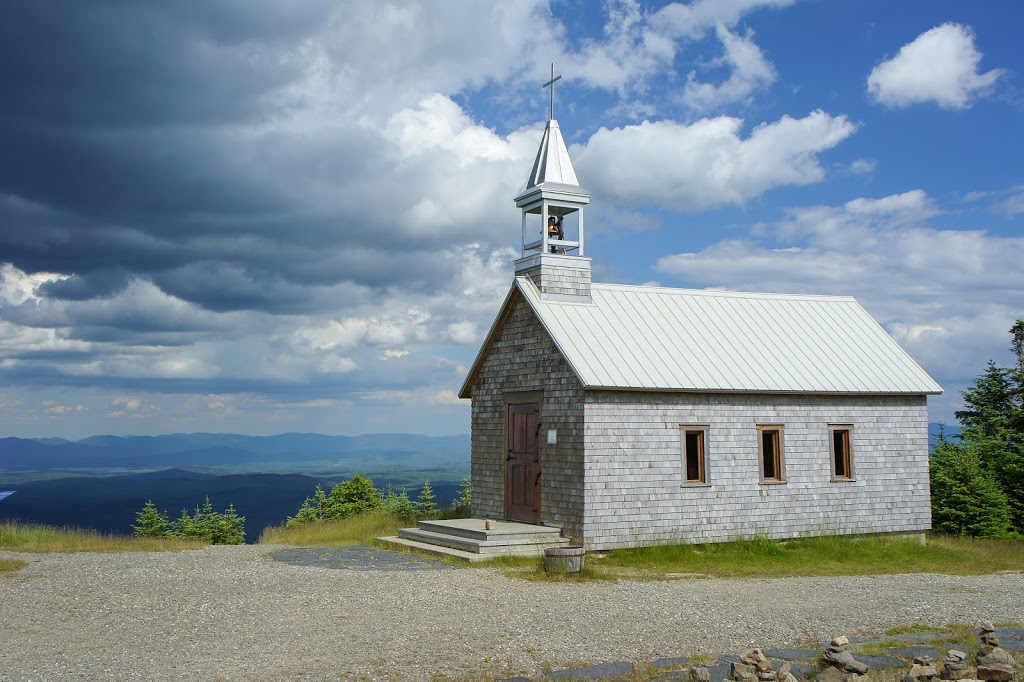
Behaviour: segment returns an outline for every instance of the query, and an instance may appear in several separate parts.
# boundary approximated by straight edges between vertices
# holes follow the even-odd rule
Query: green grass
[[[29,563],[23,560],[11,559],[0,559],[0,574],[5,573],[12,573],[27,565]]]
[[[698,545],[665,545],[588,554],[586,561],[594,568],[623,577],[668,578],[701,576],[718,577],[772,577],[897,574],[922,572],[958,575],[977,575],[1005,571],[1018,572],[1024,564],[1024,541],[962,538],[932,535],[925,546],[913,540],[869,536],[805,538],[782,542],[763,538],[729,543]]]
[[[678,544],[588,553],[583,571],[577,576],[548,575],[544,572],[542,557],[504,557],[473,564],[480,567],[503,568],[524,579],[570,581],[632,579],[669,579],[703,577],[772,577],[900,574],[917,572],[959,575],[980,575],[1003,571],[1018,572],[1024,564],[1024,540],[958,538],[931,534],[925,546],[912,539],[881,536],[837,536],[779,541],[762,538],[726,543],[698,545]],[[373,545],[376,537],[395,535],[398,528],[414,525],[413,519],[394,517],[381,509],[344,519],[308,524],[291,528],[281,526],[266,528],[259,538],[260,543],[302,546]]]
[[[897,627],[886,630],[885,634],[890,636],[912,634],[916,633],[931,632],[935,631],[934,627],[918,623]]]
[[[66,527],[60,528],[37,524],[6,520],[0,522],[0,549],[12,551],[34,553],[77,552],[174,551],[199,548],[207,544],[201,541],[172,538],[139,538],[101,533],[97,531]]]
[[[281,525],[267,528],[262,532],[258,541],[261,544],[285,544],[299,546],[323,546],[365,544],[373,544],[376,537],[397,535],[397,528],[415,526],[415,520],[394,516],[383,510],[375,510],[343,519],[304,524],[290,528]]]

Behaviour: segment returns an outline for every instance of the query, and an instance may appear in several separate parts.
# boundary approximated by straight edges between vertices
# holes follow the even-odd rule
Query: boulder
[[[700,666],[690,669],[690,678],[691,682],[711,682],[711,674],[709,668]]]
[[[1015,663],[1015,659],[1005,650],[1000,647],[996,646],[990,648],[987,652],[979,654],[977,658],[977,662],[979,666],[983,665],[998,664],[1006,664],[1012,667]]]
[[[999,663],[993,663],[985,665],[979,665],[977,671],[977,678],[986,682],[1010,682],[1014,679],[1015,675],[1013,667],[1007,664]]]

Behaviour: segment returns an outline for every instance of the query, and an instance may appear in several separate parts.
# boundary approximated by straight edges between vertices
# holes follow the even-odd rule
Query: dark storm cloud
[[[67,279],[44,283],[39,290],[40,294],[45,297],[63,300],[88,300],[94,298],[106,298],[121,292],[130,283],[130,274],[122,269],[100,269],[81,275],[74,275]]]
[[[257,111],[260,98],[291,80],[297,66],[281,56],[287,51],[263,51],[261,45],[291,46],[325,19],[329,2],[302,3],[183,0],[168,2],[133,2],[126,0],[15,0],[5,3],[0,24],[0,80],[5,86],[4,104],[0,110],[6,125],[19,122],[47,126],[133,126],[155,124],[210,122],[247,119]]]

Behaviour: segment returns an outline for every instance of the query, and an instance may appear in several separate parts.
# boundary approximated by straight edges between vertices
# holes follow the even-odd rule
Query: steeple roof
[[[571,161],[563,138],[557,120],[549,119],[524,194],[529,192],[533,188],[552,184],[579,187],[579,183]]]

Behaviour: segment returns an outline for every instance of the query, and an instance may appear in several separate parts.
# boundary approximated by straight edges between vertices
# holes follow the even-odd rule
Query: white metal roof
[[[526,187],[526,192],[534,187],[550,183],[579,187],[579,183],[570,158],[557,121],[551,118],[547,123],[534,165]]]
[[[853,297],[765,294],[601,284],[592,284],[592,303],[545,299],[529,278],[520,276],[495,324],[500,321],[516,290],[522,294],[585,387],[630,390],[802,393],[881,394],[939,394],[942,389],[882,328]],[[463,398],[470,395],[477,368],[491,345],[489,335],[463,387]]]

